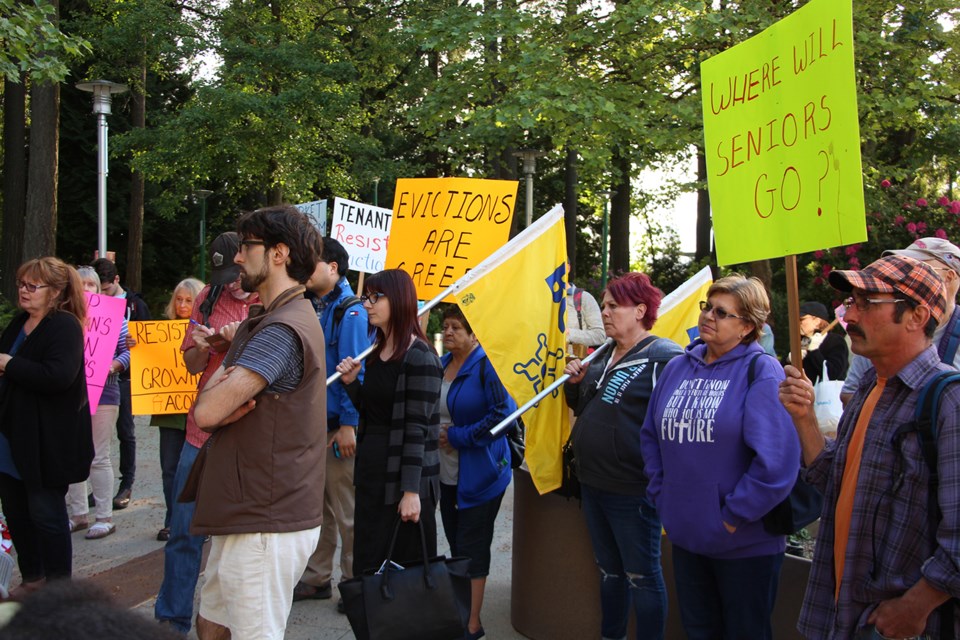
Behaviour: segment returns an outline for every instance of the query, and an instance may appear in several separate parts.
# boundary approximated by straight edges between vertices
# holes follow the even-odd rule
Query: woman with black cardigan
[[[18,305],[22,311],[0,336],[0,498],[14,544],[22,577],[21,594],[39,589],[47,579],[70,577],[72,570],[72,547],[65,500],[68,485],[87,479],[94,454],[84,366],[83,326],[86,314],[82,287],[77,271],[56,258],[46,257],[28,261],[17,270]]]
[[[405,524],[400,525],[393,559],[399,563],[423,558],[419,529],[413,523],[422,522],[429,556],[436,555],[436,506],[439,496],[439,399],[443,373],[440,361],[418,324],[416,291],[410,276],[404,271],[393,269],[379,272],[366,280],[362,300],[371,324],[376,330],[376,347],[367,359],[362,383],[357,379],[361,369],[360,361],[347,357],[336,367],[360,416],[354,479],[356,490],[354,522],[354,575],[379,567],[386,557],[398,514]]]

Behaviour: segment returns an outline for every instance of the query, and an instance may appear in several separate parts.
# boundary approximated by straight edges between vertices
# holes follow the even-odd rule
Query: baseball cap
[[[857,287],[868,292],[900,294],[928,307],[932,316],[939,323],[946,310],[945,288],[942,280],[930,266],[913,258],[897,255],[891,255],[882,257],[860,270],[836,270],[829,273],[829,281],[832,287],[845,293]]]
[[[827,308],[823,303],[815,301],[808,301],[801,304],[799,310],[799,315],[801,318],[808,315],[817,317],[829,322],[829,314]]]
[[[923,261],[933,258],[941,262],[960,275],[960,248],[947,240],[935,237],[929,237],[916,240],[905,249],[884,251],[882,255],[900,255]]]
[[[234,258],[239,250],[239,235],[235,232],[225,232],[216,237],[212,242],[210,248],[212,269],[210,279],[210,285],[226,285],[235,281],[240,274],[240,266],[234,263]]]

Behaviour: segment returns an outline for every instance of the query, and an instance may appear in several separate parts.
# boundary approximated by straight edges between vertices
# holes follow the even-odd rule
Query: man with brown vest
[[[199,428],[213,433],[192,472],[198,480],[192,534],[213,536],[196,626],[200,640],[283,639],[294,588],[318,542],[322,517],[326,437],[326,410],[324,336],[310,302],[304,298],[304,283],[314,272],[322,241],[307,217],[289,205],[256,210],[239,219],[240,250],[234,260],[241,268],[241,284],[244,290],[258,293],[263,307],[252,306],[249,317],[238,329],[223,364],[198,396],[194,413]]]

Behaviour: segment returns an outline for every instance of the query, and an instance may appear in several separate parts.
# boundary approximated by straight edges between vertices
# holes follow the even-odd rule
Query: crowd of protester
[[[644,273],[629,273],[608,282],[599,302],[573,284],[568,291],[569,352],[564,393],[575,419],[570,441],[582,492],[582,510],[598,568],[602,638],[626,639],[630,612],[637,618],[637,639],[665,637],[668,591],[661,565],[662,529],[672,544],[672,572],[682,626],[689,639],[770,639],[786,538],[764,522],[800,482],[819,489],[825,504],[799,629],[808,638],[957,638],[956,598],[960,593],[958,514],[960,388],[945,388],[932,437],[907,428],[926,381],[958,363],[960,248],[931,237],[888,252],[862,270],[831,272],[830,284],[845,295],[842,330],[823,303],[807,300],[799,306],[800,369],[770,357],[770,299],[761,281],[734,274],[716,280],[700,303],[697,338],[684,347],[655,334],[662,293]],[[516,409],[465,316],[454,304],[442,312],[442,358],[423,334],[414,282],[403,270],[385,270],[367,277],[357,298],[346,277],[349,255],[335,239],[320,239],[309,220],[289,206],[252,211],[211,243],[211,283],[188,278],[173,287],[164,318],[190,321],[180,349],[188,372],[200,375],[198,400],[186,414],[150,417],[158,433],[164,504],[164,575],[153,613],[168,633],[187,634],[195,622],[199,638],[282,638],[293,601],[331,599],[338,539],[341,581],[381,567],[387,557],[401,565],[437,553],[437,511],[452,553],[470,558],[471,608],[463,638],[485,638],[481,616],[495,521],[513,472],[506,434],[491,436],[489,430]],[[126,325],[150,317],[142,297],[121,287],[115,265],[104,259],[77,269],[52,256],[24,262],[16,274],[20,312],[0,335],[0,499],[23,581],[9,592],[11,601],[30,603],[9,626],[19,630],[46,607],[98,599],[100,594],[60,587],[72,574],[72,533],[94,540],[114,534],[113,510],[129,506],[136,469],[128,371],[137,346]],[[121,330],[96,411],[90,412],[84,369],[85,291],[125,298]],[[846,383],[837,433],[825,435],[814,414],[822,374]],[[212,541],[198,613],[193,608],[204,542]],[[109,454],[114,429],[120,441],[119,488]],[[582,358],[607,338],[607,349],[587,365]]]

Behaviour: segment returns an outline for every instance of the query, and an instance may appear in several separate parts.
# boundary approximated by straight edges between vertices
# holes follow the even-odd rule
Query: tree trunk
[[[569,263],[569,269],[568,280],[572,275],[576,270],[576,243],[578,195],[577,190],[578,176],[577,165],[578,155],[575,149],[568,147],[566,151],[565,168],[565,186],[564,207],[567,256]]]
[[[697,190],[697,206],[696,239],[695,260],[700,261],[711,255],[712,241],[712,223],[710,213],[710,200],[706,182],[708,178],[705,153],[702,148],[697,147],[697,178],[700,185]]]
[[[769,295],[772,284],[772,269],[769,259],[755,261],[750,263],[750,267],[751,275],[760,279]]]
[[[30,109],[31,125],[29,139],[29,153],[23,257],[27,259],[56,254],[56,246],[58,170],[59,140],[59,114],[60,88],[58,83],[45,82],[33,85],[31,92]]]
[[[27,175],[25,113],[25,79],[22,74],[19,83],[5,81],[3,104],[4,117],[3,132],[3,195],[2,250],[3,258],[0,267],[2,279],[2,293],[8,301],[16,301],[17,293],[15,281],[16,271],[22,261],[25,220],[25,206]]]
[[[142,271],[145,182],[144,177],[139,171],[133,170],[131,174],[131,183],[129,207],[129,222],[125,286],[134,291],[142,291],[142,283],[141,279]],[[141,129],[145,128],[146,106],[146,65],[144,61],[140,69],[139,87],[135,83],[132,95],[132,103],[131,124],[134,129]]]
[[[611,206],[609,236],[610,237],[609,268],[610,278],[628,272],[630,268],[630,219],[631,185],[630,181],[632,164],[630,160],[621,149],[615,149],[612,161],[614,171],[611,189],[616,192],[611,198]]]

